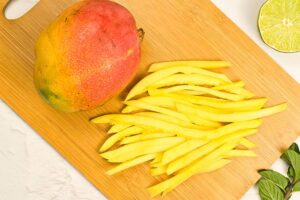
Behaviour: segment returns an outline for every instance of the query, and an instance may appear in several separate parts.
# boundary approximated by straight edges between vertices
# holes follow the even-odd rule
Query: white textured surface
[[[51,147],[4,103],[0,100],[0,188],[0,200],[96,200],[105,199],[101,194]]]
[[[0,101],[0,199],[1,200],[97,200],[106,198],[102,195],[52,148],[35,132],[4,103]],[[268,47],[261,41],[256,24],[258,12],[263,0],[232,0],[228,1],[220,0],[212,0],[217,6],[262,48],[286,70],[295,79],[300,83],[300,53],[290,54],[279,53]],[[6,13],[7,18],[14,18],[18,17],[32,6],[37,0],[13,0],[17,3],[15,8],[11,7]],[[259,200],[256,189],[254,186],[244,195],[243,200]],[[274,164],[272,168],[278,170],[283,173],[286,171],[286,166],[282,161],[278,160]],[[300,193],[293,195],[293,200],[300,199]],[[296,141],[300,144],[300,138]]]

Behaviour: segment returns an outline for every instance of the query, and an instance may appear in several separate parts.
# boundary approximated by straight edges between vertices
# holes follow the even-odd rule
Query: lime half
[[[275,49],[282,52],[295,52],[300,51],[300,0],[268,0],[262,7],[260,11],[258,23],[259,28],[262,38],[266,44]]]

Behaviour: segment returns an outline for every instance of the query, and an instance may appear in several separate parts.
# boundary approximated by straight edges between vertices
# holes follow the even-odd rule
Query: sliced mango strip
[[[246,136],[253,134],[257,132],[257,129],[246,129],[248,130],[244,130],[240,131],[227,135],[224,136],[206,144],[197,149],[194,150],[188,153],[174,161],[169,164],[167,168],[167,174],[172,174],[180,169],[181,169],[192,163],[194,161],[209,153],[223,144],[225,144],[233,140],[239,139]]]
[[[138,100],[146,103],[158,106],[168,108],[175,108],[175,102],[184,102],[184,101],[179,99],[177,100],[173,98],[165,96],[147,96],[139,99]],[[132,106],[128,106],[123,109],[122,113],[129,113],[134,112],[142,109],[137,107]]]
[[[255,96],[255,94],[249,91],[244,88],[232,88],[230,89],[224,90],[235,94],[236,94],[240,95],[247,99],[251,98]]]
[[[101,154],[102,157],[106,159],[110,162],[124,162],[130,160],[134,158],[142,155],[156,153],[164,151],[184,141],[184,138],[178,137],[170,137],[166,138],[163,138],[148,140],[125,145],[118,148],[118,149],[106,152]]]
[[[170,191],[172,190],[168,188],[174,188],[176,187],[185,181],[190,177],[193,176],[187,173],[180,173],[182,174],[178,174],[166,180],[155,185],[150,187],[147,189],[151,196],[152,197],[154,197],[164,192],[165,191]]]
[[[182,94],[185,95],[189,95],[196,96],[204,94],[202,92],[187,90],[183,90],[181,91],[175,92],[180,95]]]
[[[280,112],[286,109],[287,105],[286,103],[285,103],[274,106],[255,111],[250,111],[242,112],[230,113],[222,114],[209,112],[205,111],[199,106],[193,106],[182,104],[176,104],[178,110],[181,112],[194,114],[205,119],[214,121],[225,122],[230,122],[243,121],[261,118],[267,116]]]
[[[156,156],[158,154],[147,154],[149,155],[144,155],[133,159],[120,164],[115,167],[111,169],[106,172],[107,175],[112,175],[122,171],[129,168],[145,162],[151,160],[153,160]]]
[[[156,82],[151,84],[149,87],[157,88],[170,86],[177,85],[187,84],[194,85],[207,85],[214,86],[226,83],[223,80],[212,77],[207,76],[199,74],[189,74],[191,75],[185,74],[175,74],[167,77]],[[198,94],[202,94],[203,93],[198,91],[197,90]]]
[[[140,111],[144,110],[138,107],[130,106],[126,106],[126,107],[122,109],[121,113],[133,113],[139,111]]]
[[[119,141],[126,137],[127,136],[129,136],[141,133],[143,130],[142,128],[135,126],[131,126],[133,127],[129,127],[113,135],[107,139],[101,147],[100,150],[100,152],[103,152],[109,149],[110,148]]]
[[[257,119],[255,120],[243,121],[231,123],[221,127],[215,130],[214,133],[207,136],[208,139],[212,139],[220,137],[225,135],[231,133],[246,129],[253,129],[257,128],[262,124],[262,120],[261,119]]]
[[[199,129],[203,128],[203,127],[187,122],[185,122],[183,121],[168,115],[160,114],[162,113],[150,112],[140,112],[135,114],[135,115],[146,116],[146,117],[150,117],[165,121],[170,123],[179,124],[183,127],[188,128]]]
[[[142,101],[136,100],[133,100],[125,102],[125,104],[131,106],[140,108],[156,112],[168,115],[174,117],[183,121],[188,122],[190,121],[188,117],[185,116],[185,115],[178,112],[174,111],[170,109],[165,108],[150,104]]]
[[[178,101],[185,102],[182,100],[177,100],[176,99],[164,96],[149,96],[141,98],[139,100],[147,103],[163,107],[170,108],[175,108],[175,104],[176,100],[178,102]]]
[[[186,87],[189,86],[194,86],[192,85],[194,84],[189,85],[183,85],[186,84],[191,84],[189,83],[177,83],[176,85],[180,85],[179,86],[175,86],[167,88],[163,91],[168,92],[173,92],[185,90],[197,91],[198,92],[197,95],[208,94],[210,94],[206,92],[208,91],[199,90],[195,90],[191,87]],[[233,83],[226,83],[225,85],[221,85],[210,88],[207,89],[211,89],[216,90],[221,91],[219,90],[229,91],[233,89],[241,89],[239,86],[245,83],[241,82],[235,82]],[[163,79],[154,85],[155,86],[164,80],[168,80],[167,79]],[[206,85],[204,84],[195,84],[193,85]],[[169,85],[165,85],[161,84],[164,86],[168,86]],[[175,84],[171,84],[174,85],[175,85]],[[188,76],[190,76],[189,74]]]
[[[148,96],[138,99],[140,101],[145,102],[149,104],[151,104],[162,107],[169,108],[175,108],[175,100],[173,98],[162,96]],[[126,106],[122,111],[122,113],[129,113],[137,111],[142,110],[141,108],[132,106]]]
[[[163,114],[154,112],[138,112],[140,113],[136,113],[135,115],[148,117],[155,118],[166,121],[167,122],[169,122],[177,124],[181,122],[181,120],[168,115]]]
[[[208,81],[204,82],[205,79],[191,75],[183,75],[186,76],[191,76],[189,77],[181,77],[176,75],[172,75],[172,79],[171,76],[170,76],[165,79],[159,81],[152,85],[155,88],[170,86],[175,85],[180,85],[186,84],[193,85],[219,85],[211,88],[212,89],[220,91],[221,90],[235,94],[243,96],[245,98],[249,98],[254,96],[254,94],[247,90],[243,88],[242,88],[245,83],[241,81],[232,83],[221,84],[220,79],[216,79],[220,82],[210,82]],[[171,87],[167,88],[164,92],[173,92],[177,91],[177,93],[183,94],[187,94],[195,96],[206,94],[208,93],[204,91],[197,91],[185,89],[177,90],[179,89],[175,87],[175,88]]]
[[[232,149],[236,145],[236,141],[232,141],[228,143],[223,145],[217,149],[213,152],[209,154],[205,157],[193,163],[193,164],[186,168],[176,175],[158,184],[150,187],[148,190],[150,193],[152,197],[153,197],[165,191],[169,191],[177,186],[195,174],[200,173],[202,173],[212,171],[217,169],[229,163],[231,161],[225,162],[221,162],[225,164],[224,165],[220,164],[218,166],[220,167],[216,168],[217,167],[210,169],[209,167],[205,168],[204,166],[211,166],[213,158],[218,158],[218,157],[228,151]]]
[[[187,115],[187,116],[190,120],[193,123],[199,126],[206,127],[208,127],[210,129],[214,128],[218,128],[218,127],[222,126],[222,123],[217,122],[204,119],[197,117],[199,116],[193,115]]]
[[[213,161],[211,160],[204,163],[202,161],[202,163],[200,166],[197,162],[195,165],[197,165],[198,169],[196,170],[194,170],[198,172],[194,172],[191,176],[188,172],[184,172],[186,179],[196,174],[201,173],[206,173],[214,171],[223,167],[231,162],[231,160],[223,159],[217,159]],[[163,192],[162,197],[171,191],[185,180],[182,180],[182,181],[172,185],[168,189]],[[189,175],[189,177],[187,176]]]
[[[155,63],[151,65],[148,71],[149,72],[153,72],[168,68],[179,66],[188,66],[206,69],[212,69],[228,67],[230,66],[230,63],[225,61],[172,61],[168,62],[165,62]]]
[[[245,138],[243,138],[240,140],[240,144],[249,149],[250,149],[256,146],[255,143],[252,142]]]
[[[119,114],[109,114],[111,115],[106,115],[95,118],[91,120],[94,123],[115,123],[113,122],[121,123],[125,123],[132,124],[138,126],[142,126],[148,127],[166,132],[175,133],[180,136],[181,135],[186,137],[195,138],[200,138],[204,137],[208,134],[212,133],[212,131],[206,131],[188,128],[186,128],[161,120],[149,117],[135,115]]]
[[[175,93],[169,93],[163,92],[163,90],[151,87],[149,87],[148,90],[149,95],[152,96],[159,96],[168,97],[180,100],[186,100],[186,98],[194,98],[198,99],[211,101],[216,102],[231,102],[228,100],[226,100],[213,97],[201,96],[196,96],[190,95],[184,94],[186,95],[177,92]]]
[[[122,140],[120,144],[128,144],[141,141],[150,139],[161,138],[174,136],[176,134],[172,133],[158,132],[159,133],[154,132],[154,133],[141,134],[133,136],[127,137]]]
[[[159,89],[151,91],[157,94],[154,95],[160,96],[164,96],[180,100],[182,101],[180,102],[184,101],[199,105],[203,105],[212,107],[228,111],[233,111],[231,112],[238,111],[244,111],[255,110],[259,109],[263,107],[267,100],[267,98],[261,98],[248,100],[236,101],[235,102],[229,101],[223,100],[225,101],[217,101],[220,99],[217,99],[209,97],[195,96],[172,93],[167,93],[159,92],[162,90]]]
[[[157,153],[155,159],[150,163],[153,164],[154,164],[161,161],[163,153],[161,152],[159,153]]]
[[[199,173],[199,169],[203,169],[203,167],[202,165],[208,162],[208,163],[214,161],[214,159],[222,158],[222,154],[223,155],[235,148],[239,141],[240,140],[232,140],[228,142],[223,144],[214,151],[211,152],[204,157],[192,163],[193,164],[179,171],[179,173],[188,173],[192,174]]]
[[[187,90],[203,92],[204,94],[208,94],[221,98],[226,99],[224,100],[238,101],[243,99],[243,96],[238,95],[229,93],[216,90],[200,86],[190,85],[178,85],[170,88],[162,89],[161,89],[164,93],[177,92],[175,91]]]
[[[160,70],[149,75],[144,78],[134,86],[125,99],[126,101],[146,91],[149,86],[154,83],[170,75],[178,73],[191,74],[195,73],[205,75],[213,78],[215,77],[222,80],[226,82],[231,82],[224,74],[220,74],[206,70],[197,68],[195,67],[182,67],[178,66],[180,67],[174,67]]]
[[[180,103],[192,105],[189,101],[185,101],[178,98],[179,99],[173,98],[169,98],[169,102],[164,104],[163,106],[168,106],[171,110],[172,108],[175,109],[176,107],[176,103]],[[159,112],[160,106],[161,105],[163,104],[158,101],[151,101],[151,98],[150,98],[146,101],[148,101],[148,104],[156,106],[159,106],[155,108],[157,109],[155,111],[154,108],[152,108],[153,110],[148,109],[148,110],[153,111]],[[201,107],[207,111],[211,112],[220,113],[226,113],[229,111],[225,111],[212,107]],[[144,102],[143,101],[139,99],[140,100],[136,100],[128,101],[132,107],[133,106],[137,107],[139,106],[135,106],[132,102],[136,102],[136,101],[140,102]],[[139,104],[144,104],[143,108],[146,108],[146,103],[141,103]],[[138,107],[142,107],[142,105],[141,105]],[[158,96],[153,96],[156,97],[160,97]],[[163,97],[166,98],[168,99],[168,97]],[[166,114],[168,113],[164,113],[162,114]],[[152,97],[151,95],[150,97]],[[149,105],[147,106],[149,107]],[[161,111],[160,113],[162,113]]]
[[[112,126],[107,132],[109,134],[116,133],[127,128],[131,126],[132,125],[124,124],[116,124]]]
[[[166,166],[158,166],[160,167],[155,167],[150,169],[150,173],[152,176],[156,176],[164,174],[166,171]]]
[[[179,145],[169,149],[163,153],[161,163],[163,165],[167,164],[172,161],[189,152],[207,143],[207,141],[199,140],[188,140],[181,144],[179,144]]]
[[[226,84],[213,87],[212,89],[219,90],[223,90],[235,88],[241,88],[245,86],[245,82],[241,81],[237,81],[237,82],[228,83]]]
[[[212,89],[219,90],[221,90],[229,92],[235,94],[241,95],[245,98],[250,98],[255,96],[254,93],[253,93],[249,91],[242,87],[246,86],[245,85],[245,83],[241,81],[238,82],[230,83],[218,86],[213,87]]]
[[[223,155],[225,157],[223,158],[238,157],[256,157],[256,155],[253,151],[249,150],[232,150],[228,152]]]

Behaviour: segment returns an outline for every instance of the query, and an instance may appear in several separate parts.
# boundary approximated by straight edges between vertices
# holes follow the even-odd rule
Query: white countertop
[[[104,199],[106,198],[83,177],[34,131],[17,115],[5,104],[0,99],[0,196],[0,200],[87,200]],[[300,83],[300,53],[288,54],[280,53],[266,46],[262,41],[257,30],[257,17],[259,9],[264,0],[233,0],[229,1],[219,0],[212,0],[216,5],[277,62],[295,79]],[[11,0],[17,2],[15,8],[10,7],[6,14],[11,17],[20,15],[24,9],[30,8],[37,0]],[[242,200],[259,200],[257,191],[254,186],[245,195]],[[283,173],[286,171],[286,166],[282,161],[278,160],[274,164],[272,168]],[[293,195],[292,200],[300,199],[300,193]],[[300,138],[296,141],[300,144]]]

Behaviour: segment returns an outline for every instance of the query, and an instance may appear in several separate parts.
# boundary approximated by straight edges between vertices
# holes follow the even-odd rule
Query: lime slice
[[[282,52],[295,52],[300,51],[300,0],[268,0],[262,7],[260,11],[258,23],[259,28],[262,38],[266,44],[275,49]]]

